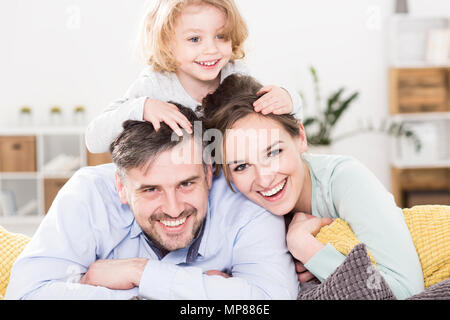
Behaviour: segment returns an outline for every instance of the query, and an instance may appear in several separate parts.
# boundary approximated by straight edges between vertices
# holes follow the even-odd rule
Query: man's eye
[[[248,164],[243,164],[236,166],[233,171],[235,171],[236,172],[245,170],[248,166]]]
[[[181,182],[181,187],[188,187],[192,185],[194,183],[192,182],[183,182],[182,184]]]
[[[191,37],[187,40],[194,43],[196,43],[200,41],[200,37],[196,36],[192,37]]]
[[[157,191],[156,190],[156,188],[147,188],[143,190],[145,191],[143,192],[150,193]]]

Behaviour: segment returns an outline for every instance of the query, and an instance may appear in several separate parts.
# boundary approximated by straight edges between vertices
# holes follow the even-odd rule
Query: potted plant
[[[344,98],[345,87],[342,87],[331,93],[327,98],[325,107],[321,106],[322,99],[319,86],[319,79],[315,68],[311,66],[309,70],[313,80],[313,85],[315,96],[316,107],[319,111],[313,116],[306,117],[303,122],[307,136],[308,144],[312,146],[331,146],[334,142],[363,133],[372,132],[377,132],[387,134],[397,138],[402,137],[407,137],[414,145],[417,152],[421,147],[421,143],[418,137],[410,130],[406,129],[402,123],[384,120],[377,128],[370,122],[364,125],[337,136],[332,134],[336,125],[346,111],[357,98],[359,94],[357,90]],[[300,94],[304,102],[304,96],[301,92]]]

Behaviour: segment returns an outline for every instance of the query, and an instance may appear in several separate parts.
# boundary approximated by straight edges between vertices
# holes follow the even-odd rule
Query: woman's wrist
[[[288,244],[288,248],[291,253],[296,259],[300,261],[304,264],[308,262],[316,253],[322,249],[325,245],[323,244],[312,235],[310,234],[302,234],[304,235],[298,236],[294,239],[288,239],[287,244]]]

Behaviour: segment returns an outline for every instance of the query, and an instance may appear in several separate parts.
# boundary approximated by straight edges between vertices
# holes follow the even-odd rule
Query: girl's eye
[[[245,170],[248,166],[248,164],[242,164],[237,166],[236,166],[233,171],[237,172]]]
[[[196,43],[200,41],[200,37],[196,36],[192,37],[187,40],[194,43]]]
[[[227,38],[225,36],[224,34],[220,34],[216,36],[217,38],[222,40]]]
[[[282,151],[282,149],[278,149],[274,150],[268,153],[268,157],[271,157],[279,155]]]

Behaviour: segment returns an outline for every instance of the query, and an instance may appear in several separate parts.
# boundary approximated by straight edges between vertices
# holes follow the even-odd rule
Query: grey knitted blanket
[[[360,243],[352,249],[342,264],[322,283],[317,280],[301,284],[301,289],[298,296],[298,300],[394,300],[396,299],[383,277],[372,264],[368,255],[365,245]],[[411,297],[407,300],[450,300],[450,278],[436,284],[428,288],[421,293]]]

